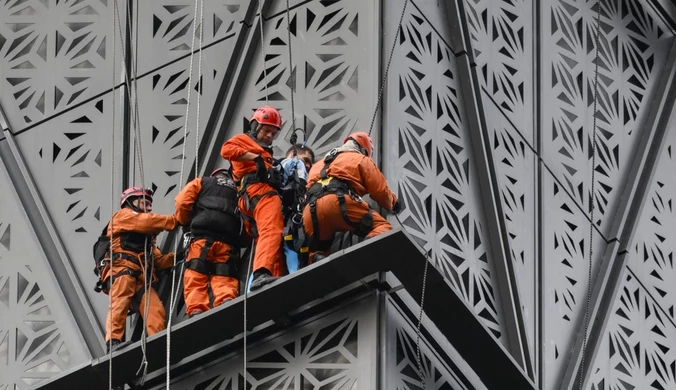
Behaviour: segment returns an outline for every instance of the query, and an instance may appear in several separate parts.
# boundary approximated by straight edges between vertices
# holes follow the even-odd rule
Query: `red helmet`
[[[145,197],[152,202],[152,196],[154,192],[152,189],[148,188],[144,189],[143,187],[139,186],[133,186],[123,191],[120,202],[121,208],[125,203],[125,202],[131,198],[139,197],[143,197],[145,192]]]
[[[219,168],[215,170],[209,175],[212,177],[219,174],[229,175],[229,169],[225,168]]]
[[[271,125],[276,127],[280,129],[282,128],[282,120],[281,115],[278,110],[270,106],[265,105],[259,108],[254,112],[249,122],[256,121],[262,125]]]
[[[363,149],[362,153],[369,157],[371,157],[373,153],[373,143],[369,135],[365,132],[359,131],[361,132],[356,132],[349,135],[344,139],[344,144],[349,140],[353,140]]]

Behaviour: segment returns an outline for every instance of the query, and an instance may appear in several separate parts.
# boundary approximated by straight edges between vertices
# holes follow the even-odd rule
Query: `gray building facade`
[[[188,179],[228,164],[219,155],[221,143],[241,130],[255,108],[267,102],[281,111],[285,125],[274,150],[279,157],[288,147],[295,126],[319,156],[341,143],[346,134],[374,126],[375,159],[406,208],[392,223],[404,229],[480,323],[486,334],[537,389],[642,389],[676,389],[676,271],[673,258],[676,247],[675,177],[672,150],[676,145],[676,39],[676,2],[663,0],[290,0],[131,0],[0,0],[0,367],[0,390],[36,387],[102,356],[107,296],[93,292],[91,246],[118,205],[120,192],[132,184],[155,188],[155,212],[173,213],[175,196]],[[170,387],[185,389],[469,389],[496,388],[433,321],[424,315],[420,343],[416,329],[419,304],[393,276],[382,274],[389,288],[364,289],[281,329],[252,332],[244,387],[242,350],[233,344],[208,358],[181,361]],[[142,388],[164,388],[162,370],[155,370]],[[171,314],[175,325],[187,320],[180,304]],[[158,241],[168,251],[173,236],[161,235]],[[129,319],[129,336],[138,328],[135,317]],[[379,89],[387,75],[378,111]]]

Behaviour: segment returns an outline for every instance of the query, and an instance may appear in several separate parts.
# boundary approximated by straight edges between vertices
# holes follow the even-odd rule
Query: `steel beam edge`
[[[649,4],[658,14],[661,19],[669,26],[673,33],[676,33],[676,0],[646,0]]]
[[[582,349],[584,342],[584,324],[582,324],[560,387],[563,390],[571,390],[580,379],[580,373],[584,372],[584,384],[589,380],[589,369],[598,352],[606,318],[620,286],[619,279],[628,257],[623,255],[632,243],[636,228],[636,222],[640,216],[649,192],[664,145],[670,119],[675,112],[673,108],[676,101],[676,40],[673,41],[662,75],[657,84],[657,90],[650,101],[645,104],[651,108],[645,126],[648,132],[640,140],[630,170],[627,174],[623,193],[614,218],[610,237],[618,240],[610,242],[601,260],[599,271],[594,282],[589,309],[590,315],[586,351]],[[585,359],[584,367],[580,367],[583,353],[591,358]]]
[[[471,142],[481,190],[481,198],[485,214],[487,231],[498,284],[499,295],[502,303],[506,331],[511,354],[533,379],[533,364],[527,343],[527,337],[513,262],[511,258],[511,249],[502,204],[498,179],[487,128],[476,66],[473,61],[471,41],[468,32],[463,0],[454,0],[446,4],[447,17],[453,39],[452,45],[462,45],[462,50],[458,51],[457,58],[460,76],[461,90],[470,131]]]
[[[273,319],[282,317],[296,309],[318,300],[342,288],[379,272],[391,271],[415,301],[419,301],[422,293],[422,278],[427,258],[406,232],[398,228],[338,253],[323,261],[309,266],[248,296],[248,325],[252,329]],[[488,389],[503,389],[506,382],[517,389],[535,389],[534,384],[500,343],[481,322],[467,304],[455,291],[439,271],[431,264],[428,269],[427,291],[425,311],[428,317],[481,379]],[[241,296],[199,316],[178,324],[172,330],[172,360],[178,362],[187,357],[242,334],[242,324],[227,320],[243,316],[243,298]],[[45,383],[40,389],[61,389],[81,383],[82,379],[92,380],[90,388],[106,388],[108,381],[109,356],[104,356],[83,367]],[[113,353],[113,379],[116,386],[133,381],[142,355],[140,341]],[[148,338],[146,348],[150,372],[164,369],[166,354],[166,330]],[[196,339],[195,334],[203,335]]]
[[[68,254],[27,166],[20,149],[11,131],[1,106],[0,107],[0,123],[4,137],[0,142],[0,157],[6,169],[34,232],[75,321],[80,335],[88,353],[93,356],[103,353],[103,334],[93,309],[89,301]]]

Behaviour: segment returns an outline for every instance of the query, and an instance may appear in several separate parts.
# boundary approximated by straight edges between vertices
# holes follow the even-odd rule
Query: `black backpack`
[[[105,257],[106,253],[108,253],[110,246],[110,238],[106,235],[109,225],[108,223],[102,231],[102,232],[93,246],[93,257],[95,262],[95,266],[94,271],[95,275],[100,276],[101,271],[103,268],[101,263]]]

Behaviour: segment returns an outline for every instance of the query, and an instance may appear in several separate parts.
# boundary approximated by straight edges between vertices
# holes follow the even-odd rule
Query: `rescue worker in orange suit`
[[[145,282],[147,277],[157,280],[155,273],[145,267],[145,255],[152,253],[152,270],[172,268],[174,260],[174,252],[163,255],[154,244],[154,236],[160,232],[173,230],[176,225],[175,215],[162,215],[152,213],[152,190],[136,186],[124,191],[121,196],[121,209],[113,214],[111,222],[104,228],[109,241],[112,234],[112,247],[113,255],[112,272],[110,266],[110,242],[102,241],[107,247],[100,269],[100,286],[104,292],[112,296],[112,307],[107,316],[106,325],[106,341],[109,349],[119,345],[124,334],[127,314],[131,306],[143,316],[146,312],[145,303],[148,298],[147,318],[144,318],[148,335],[150,336],[165,329],[165,309],[154,288],[145,291]],[[108,291],[109,282],[112,275],[112,289]]]
[[[280,113],[271,106],[263,106],[256,110],[250,120],[249,127],[245,134],[237,135],[224,143],[221,150],[221,156],[231,162],[233,178],[240,183],[239,191],[240,197],[238,203],[241,214],[248,233],[254,238],[255,250],[253,265],[253,281],[249,289],[253,291],[275,281],[283,273],[282,256],[282,236],[284,228],[281,199],[278,192],[281,187],[282,179],[281,171],[273,166],[272,150],[271,146],[281,130],[282,120]]]
[[[401,211],[402,205],[395,195],[389,188],[386,180],[371,158],[373,153],[373,142],[365,132],[356,132],[346,137],[342,146],[333,149],[320,161],[313,165],[309,173],[305,206],[303,210],[303,225],[309,240],[311,263],[328,256],[335,233],[351,231],[355,235],[365,238],[373,237],[392,229],[392,225],[376,211],[371,209],[361,197],[367,194],[382,207],[396,213]]]
[[[187,315],[190,317],[208,311],[210,303],[207,288],[211,286],[214,300],[212,307],[216,307],[226,301],[236,298],[238,294],[237,268],[239,257],[239,239],[241,231],[241,221],[237,211],[237,187],[226,169],[221,168],[214,171],[209,177],[197,178],[188,183],[176,197],[176,216],[179,223],[184,226],[189,223],[192,238],[187,255],[184,279],[184,297]]]

